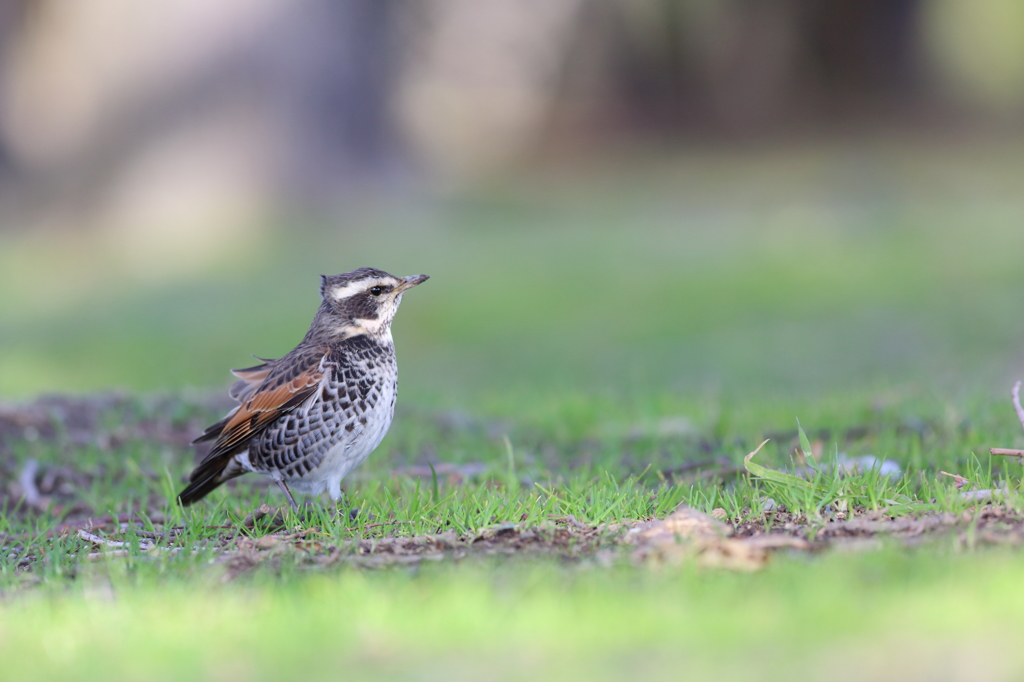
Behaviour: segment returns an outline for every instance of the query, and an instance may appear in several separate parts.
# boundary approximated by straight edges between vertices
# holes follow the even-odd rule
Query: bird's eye
[[[379,296],[383,291],[382,287],[378,285],[373,287],[369,290],[371,294],[375,296]]]

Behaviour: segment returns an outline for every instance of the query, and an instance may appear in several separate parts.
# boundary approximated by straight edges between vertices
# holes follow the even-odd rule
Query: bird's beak
[[[429,275],[421,274],[419,275],[404,277],[402,283],[397,286],[393,291],[394,294],[401,293],[408,289],[420,284],[429,279]]]

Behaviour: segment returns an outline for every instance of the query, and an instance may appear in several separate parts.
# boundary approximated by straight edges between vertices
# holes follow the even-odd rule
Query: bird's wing
[[[266,365],[236,372],[242,381],[252,384],[263,374],[262,381],[254,388],[246,387],[237,393],[244,400],[239,407],[224,419],[213,448],[205,458],[204,463],[232,454],[282,415],[300,405],[315,393],[324,376],[324,360],[328,353],[327,348],[299,348],[283,358]]]
[[[240,403],[244,403],[257,391],[273,369],[274,364],[279,360],[261,360],[261,364],[249,368],[230,370],[238,379],[229,390],[229,397]],[[206,429],[202,435],[192,441],[192,445],[217,439],[239,409],[237,406],[229,412],[226,416]]]
[[[178,496],[179,503],[186,506],[202,498],[225,481],[243,473],[239,468],[228,468],[235,454],[279,417],[298,406],[315,394],[326,370],[327,348],[305,347],[300,346],[280,360],[268,361],[262,365],[244,370],[235,370],[240,379],[231,390],[243,402],[224,418],[209,428],[197,441],[217,439],[211,450],[191,474],[190,483]]]
[[[233,384],[229,392],[229,396],[240,403],[243,403],[256,392],[272,371],[277,360],[265,360],[260,364],[249,368],[230,370],[239,380]]]

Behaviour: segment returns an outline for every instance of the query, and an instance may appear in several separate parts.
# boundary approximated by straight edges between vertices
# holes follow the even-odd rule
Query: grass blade
[[[748,472],[759,478],[788,486],[795,487],[805,490],[809,490],[813,487],[808,481],[787,473],[778,471],[753,462],[752,459],[770,439],[766,439],[752,452],[747,455],[744,459],[744,466]]]

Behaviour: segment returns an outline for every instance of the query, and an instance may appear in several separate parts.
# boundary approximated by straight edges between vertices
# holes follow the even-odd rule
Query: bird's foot
[[[298,512],[299,508],[286,483],[282,480],[277,479],[275,482],[281,489],[285,495],[291,507],[294,512]]]

